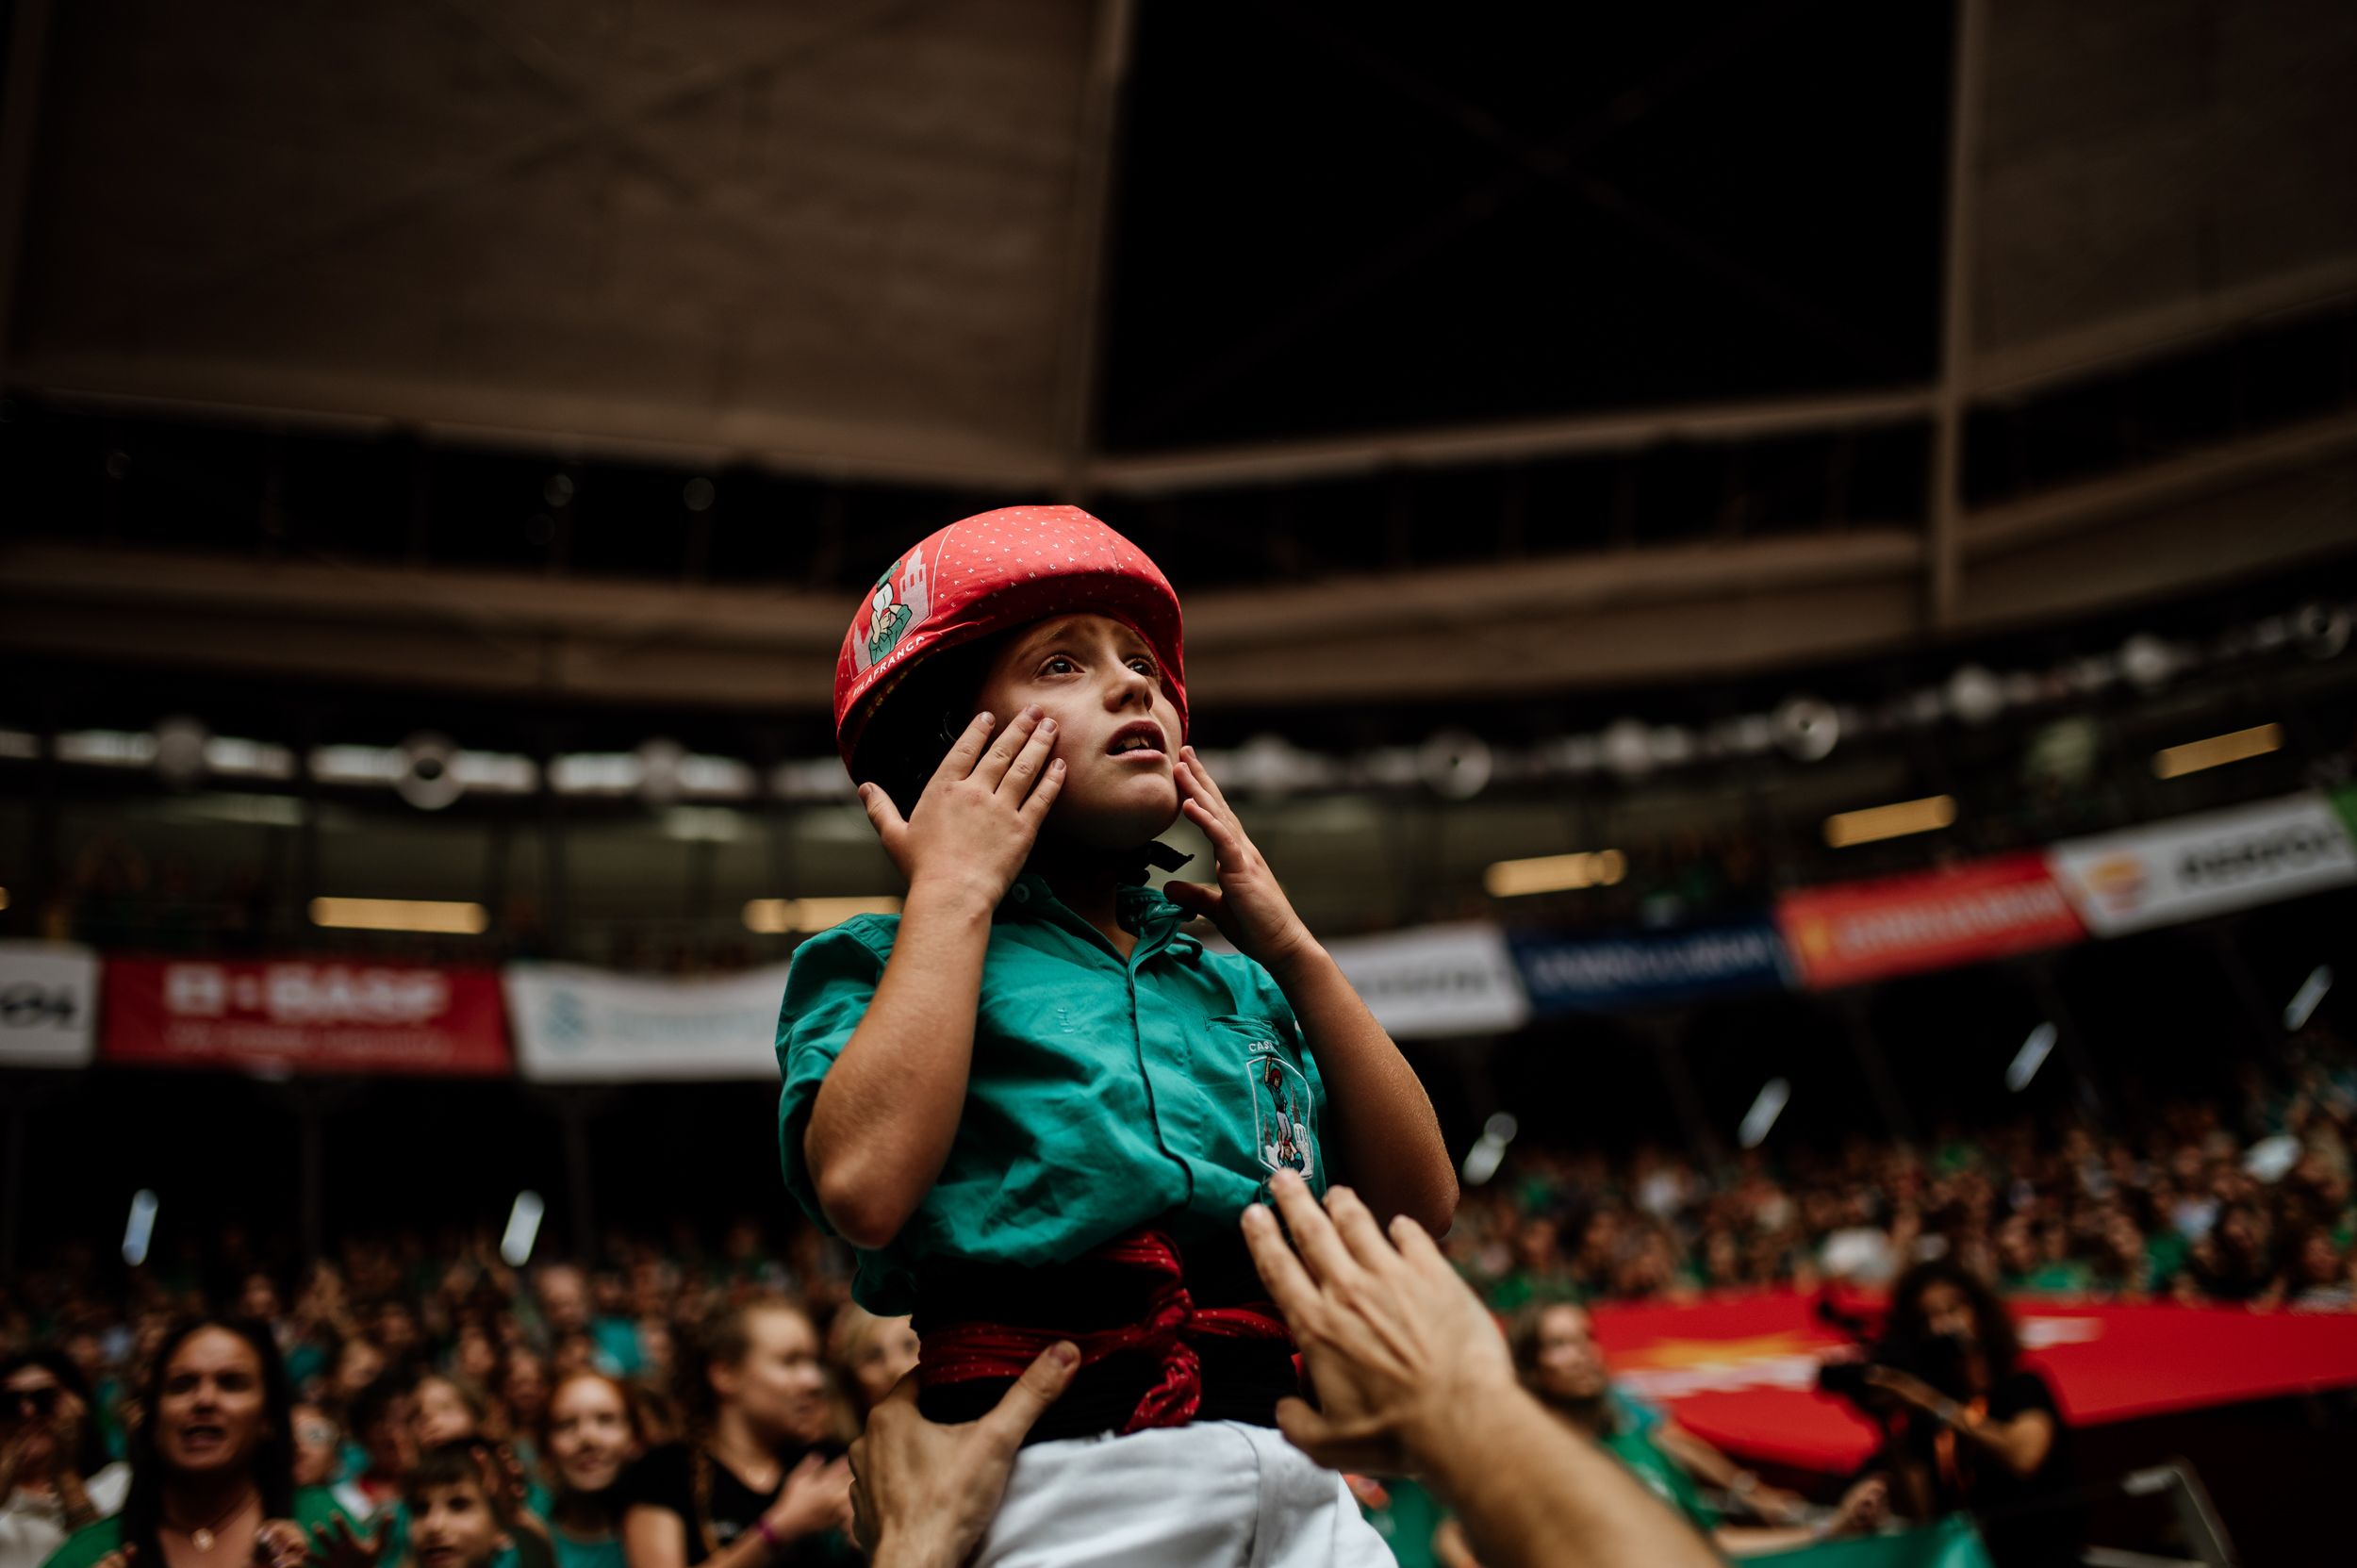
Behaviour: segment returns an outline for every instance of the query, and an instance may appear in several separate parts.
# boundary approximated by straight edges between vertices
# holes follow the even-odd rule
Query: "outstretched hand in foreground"
[[[1570,1568],[1641,1561],[1657,1568],[1714,1568],[1720,1560],[1701,1536],[1594,1444],[1576,1435],[1519,1387],[1498,1327],[1420,1225],[1401,1215],[1386,1230],[1348,1187],[1331,1188],[1323,1208],[1297,1174],[1280,1171],[1269,1184],[1276,1209],[1254,1204],[1243,1215],[1244,1233],[1264,1284],[1288,1321],[1320,1398],[1317,1409],[1296,1398],[1281,1402],[1277,1412],[1284,1435],[1320,1462],[1343,1468],[1424,1475],[1459,1514],[1483,1562],[1494,1568]]]

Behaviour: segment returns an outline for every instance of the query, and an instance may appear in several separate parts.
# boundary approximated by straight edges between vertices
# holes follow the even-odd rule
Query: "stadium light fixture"
[[[2320,965],[2312,971],[2284,1009],[2283,1022],[2286,1032],[2297,1032],[2307,1025],[2316,1009],[2332,987],[2334,974],[2329,966]],[[5,907],[5,899],[0,897],[0,907]]]
[[[128,1266],[137,1267],[144,1263],[149,1252],[159,1205],[157,1194],[151,1189],[140,1189],[133,1196],[122,1247],[123,1258]]]
[[[1825,844],[1837,849],[1945,829],[1956,821],[1957,810],[1954,799],[1945,794],[1833,815],[1825,820],[1822,831]]]
[[[522,1268],[531,1256],[545,1210],[544,1201],[536,1192],[527,1189],[518,1193],[500,1246],[500,1252],[503,1262],[511,1268]]]
[[[325,928],[356,929],[435,934],[482,934],[488,927],[487,910],[477,902],[331,897],[313,898],[308,908],[313,924]]]
[[[1462,1180],[1467,1186],[1483,1186],[1493,1177],[1501,1164],[1508,1147],[1518,1133],[1520,1124],[1512,1114],[1501,1112],[1489,1118],[1483,1132],[1469,1151],[1461,1168]]]
[[[1506,898],[1613,885],[1624,880],[1626,870],[1626,856],[1616,849],[1497,862],[1490,866],[1484,873],[1484,887],[1492,897]]]
[[[2042,1021],[2031,1032],[2007,1067],[2004,1077],[2008,1090],[2017,1093],[2022,1091],[2036,1074],[2058,1040],[2058,1030],[2052,1021]]]
[[[743,921],[748,930],[758,934],[783,934],[822,931],[860,914],[898,914],[903,904],[898,897],[828,897],[795,899],[759,899],[747,901],[743,909]]]
[[[2281,750],[2284,737],[2281,723],[2268,723],[2165,749],[2152,754],[2151,768],[2156,779],[2167,780]]]
[[[1764,1084],[1739,1127],[1739,1144],[1746,1150],[1756,1148],[1765,1139],[1790,1098],[1790,1085],[1787,1079],[1776,1076]]]

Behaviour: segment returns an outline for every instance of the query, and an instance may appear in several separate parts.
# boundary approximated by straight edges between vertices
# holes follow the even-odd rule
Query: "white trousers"
[[[1215,1420],[1121,1436],[1106,1435],[1034,1444],[1016,1459],[1001,1506],[973,1560],[977,1568],[1396,1568],[1392,1552],[1360,1512],[1339,1474],[1317,1465],[1272,1428]]]

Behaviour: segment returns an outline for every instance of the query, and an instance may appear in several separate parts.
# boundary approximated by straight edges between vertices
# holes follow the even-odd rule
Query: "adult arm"
[[[1742,1506],[1760,1518],[1776,1525],[1793,1524],[1805,1515],[1808,1504],[1797,1494],[1766,1484],[1714,1445],[1667,1417],[1652,1434],[1653,1440],[1691,1476],[1734,1496]]]
[[[1445,1232],[1452,1221],[1459,1190],[1429,1098],[1397,1047],[1299,916],[1192,746],[1182,748],[1176,769],[1184,815],[1206,834],[1215,852],[1216,884],[1172,882],[1162,891],[1185,910],[1211,918],[1241,951],[1263,965],[1287,998],[1326,1088],[1335,1164],[1359,1184],[1364,1199],[1383,1218],[1406,1214],[1434,1235]]]
[[[2046,1409],[2030,1408],[2003,1420],[1975,1413],[1912,1375],[1887,1366],[1871,1366],[1865,1375],[1869,1383],[1884,1389],[1910,1408],[1947,1426],[2019,1477],[2027,1477],[2042,1467],[2052,1449],[2056,1430],[2053,1414]]]
[[[827,1221],[856,1247],[887,1246],[929,1192],[951,1148],[965,1096],[981,971],[994,909],[1018,872],[1064,776],[1063,763],[1048,761],[1056,726],[1028,708],[990,745],[991,716],[978,715],[948,754],[910,817],[904,819],[882,787],[864,784],[860,793],[873,827],[911,884],[894,947],[870,1005],[817,1090],[803,1134],[803,1158]]]
[[[1324,1405],[1317,1411],[1296,1398],[1281,1402],[1277,1414],[1284,1435],[1323,1464],[1384,1471],[1414,1468],[1454,1508],[1480,1560],[1493,1568],[1560,1568],[1640,1562],[1663,1568],[1709,1568],[1718,1561],[1707,1543],[1609,1457],[1549,1413],[1519,1387],[1497,1326],[1418,1224],[1402,1215],[1386,1231],[1349,1188],[1332,1188],[1322,1210],[1298,1177],[1279,1172],[1271,1188],[1292,1237],[1290,1246],[1268,1207],[1254,1204],[1243,1216],[1245,1237],[1262,1279],[1294,1331]]]
[[[2046,1411],[2032,1410],[2002,1421],[1962,1412],[1953,1425],[1965,1437],[1993,1456],[2018,1477],[2028,1477],[2043,1466],[2054,1442],[2055,1428],[2052,1416]]]
[[[1813,1544],[1831,1537],[1861,1533],[1878,1528],[1888,1514],[1889,1483],[1882,1476],[1871,1476],[1852,1485],[1833,1513],[1820,1525],[1722,1526],[1712,1534],[1715,1544],[1731,1558],[1789,1551]]]

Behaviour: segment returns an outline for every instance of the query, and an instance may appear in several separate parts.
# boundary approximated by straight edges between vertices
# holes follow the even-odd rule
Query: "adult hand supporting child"
[[[935,1424],[918,1411],[916,1374],[909,1373],[869,1414],[865,1432],[850,1447],[856,1536],[875,1568],[953,1568],[971,1555],[999,1507],[1013,1465],[1030,1428],[1068,1385],[1080,1362],[1076,1346],[1062,1341],[1043,1351],[991,1411],[971,1423]]]
[[[1246,1209],[1242,1225],[1256,1265],[1297,1340],[1324,1408],[1286,1399],[1277,1412],[1285,1436],[1325,1464],[1415,1470],[1459,1514],[1483,1562],[1493,1568],[1577,1568],[1640,1562],[1662,1568],[1715,1568],[1713,1549],[1613,1459],[1566,1428],[1520,1388],[1498,1328],[1422,1228],[1405,1216],[1392,1221],[1389,1237],[1346,1187],[1330,1190],[1323,1210],[1298,1177],[1281,1172],[1270,1183],[1292,1242],[1265,1205]]]

